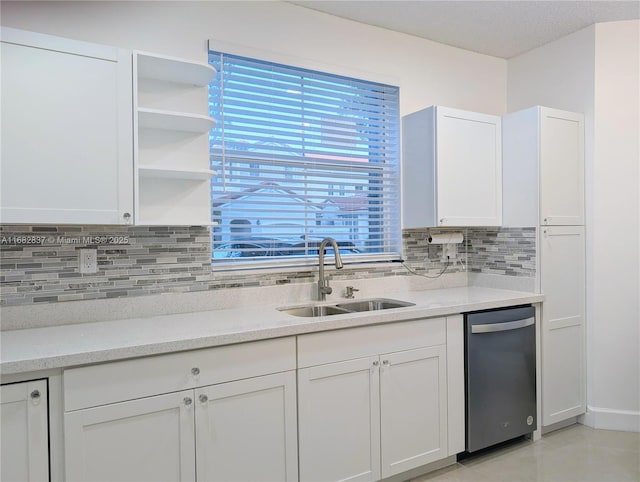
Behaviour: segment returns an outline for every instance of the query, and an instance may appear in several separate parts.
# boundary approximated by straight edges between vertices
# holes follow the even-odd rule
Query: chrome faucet
[[[318,292],[318,301],[326,301],[326,295],[332,293],[332,289],[329,285],[329,281],[324,274],[324,257],[327,244],[331,244],[333,248],[335,257],[335,265],[336,269],[343,269],[343,264],[337,243],[334,238],[328,237],[323,239],[319,247],[319,269]]]

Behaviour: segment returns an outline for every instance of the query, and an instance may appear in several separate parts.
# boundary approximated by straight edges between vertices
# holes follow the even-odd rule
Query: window
[[[218,174],[212,181],[212,242],[214,262],[254,266],[268,265],[275,260],[278,265],[317,263],[318,246],[322,239],[329,236],[336,239],[346,262],[396,259],[400,256],[399,145],[399,91],[397,87],[210,51],[209,60],[219,73],[210,87],[210,111],[218,121],[210,136],[211,166]]]

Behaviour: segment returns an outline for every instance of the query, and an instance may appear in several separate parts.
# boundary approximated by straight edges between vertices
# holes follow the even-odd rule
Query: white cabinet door
[[[196,415],[197,479],[203,481],[294,481],[298,480],[297,445],[296,381],[294,371],[275,374],[196,389]]]
[[[500,117],[446,108],[438,106],[436,120],[436,147],[437,203],[438,207],[437,226],[500,226],[502,217],[501,122]]]
[[[389,477],[443,458],[448,455],[447,433],[447,391],[446,346],[439,346],[381,355],[380,386],[382,477]]]
[[[402,126],[403,132],[402,146],[403,154],[402,162],[403,228],[417,228],[435,226],[500,226],[502,221],[502,166],[501,121],[500,117],[437,106],[432,106],[404,117]]]
[[[124,224],[133,221],[133,192],[131,54],[125,50],[12,29],[3,28],[1,48],[2,64],[1,82],[2,148],[1,215],[3,223],[51,223]]]
[[[585,281],[584,265],[585,247],[584,228],[580,226],[555,226],[541,228],[541,262],[542,292],[546,295],[542,308],[542,408],[543,426],[547,426],[585,412],[586,404],[585,379]]]
[[[1,481],[49,481],[48,424],[47,382],[43,380],[36,381],[12,384],[0,387],[1,470]]]
[[[95,481],[195,481],[194,403],[192,390],[162,395],[69,412],[64,415],[65,439],[66,480],[82,482]]]
[[[379,358],[375,356],[307,368],[298,370],[299,448],[300,480],[305,481],[371,481],[380,479],[380,427],[379,392]]]
[[[540,192],[541,202],[540,225],[584,225],[584,116],[580,114],[546,108],[540,108]]]

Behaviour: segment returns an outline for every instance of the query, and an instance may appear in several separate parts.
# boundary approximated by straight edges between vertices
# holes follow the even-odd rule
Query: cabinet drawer
[[[170,392],[296,369],[296,345],[294,337],[289,337],[169,354],[101,364],[65,370],[64,377],[65,411],[69,411]]]
[[[446,318],[435,318],[393,323],[381,325],[353,328],[298,336],[298,368],[302,368],[340,361],[417,348],[446,344]]]

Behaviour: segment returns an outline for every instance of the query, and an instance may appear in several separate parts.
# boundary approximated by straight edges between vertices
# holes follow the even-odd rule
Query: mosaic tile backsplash
[[[139,296],[169,292],[189,292],[253,286],[267,286],[314,281],[317,275],[311,268],[261,274],[255,270],[250,273],[239,271],[218,271],[211,268],[209,227],[45,226],[5,226],[0,226],[0,304],[7,306],[94,299]],[[535,276],[535,228],[497,229],[465,229],[465,243],[458,247],[460,263],[447,267],[447,274],[467,268],[472,271],[513,276]],[[416,273],[432,276],[439,274],[445,266],[441,260],[442,246],[427,244],[428,229],[403,231],[403,255],[407,266]],[[401,263],[384,263],[379,265],[348,266],[339,271],[329,271],[333,279],[358,279],[412,275]],[[94,274],[79,273],[77,249],[97,248],[98,272]]]
[[[536,277],[536,228],[494,228],[468,229],[465,238],[465,243],[468,259],[469,271],[478,273],[525,277]]]

